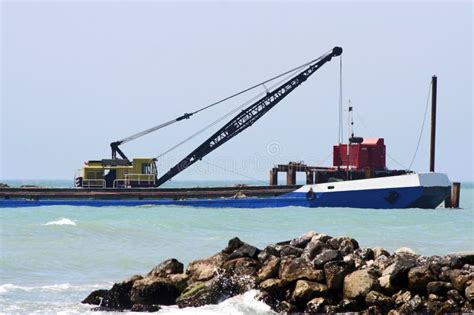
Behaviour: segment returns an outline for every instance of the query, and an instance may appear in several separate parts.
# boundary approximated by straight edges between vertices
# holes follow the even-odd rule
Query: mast
[[[432,79],[432,97],[431,120],[431,125],[430,148],[430,167],[429,171],[434,173],[435,169],[435,153],[436,131],[436,116],[437,94],[437,76],[433,74]]]

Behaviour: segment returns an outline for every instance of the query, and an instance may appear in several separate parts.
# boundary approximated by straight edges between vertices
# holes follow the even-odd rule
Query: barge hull
[[[260,208],[293,206],[310,207],[341,207],[387,209],[404,208],[435,208],[449,196],[451,183],[445,174],[433,173],[425,174],[410,174],[377,178],[298,186],[257,186],[175,189],[165,189],[103,190],[59,189],[18,189],[0,190],[0,207],[21,207],[62,205],[73,206],[90,206],[94,207],[111,206],[126,206],[169,205],[198,207],[219,208],[227,207],[236,208]]]

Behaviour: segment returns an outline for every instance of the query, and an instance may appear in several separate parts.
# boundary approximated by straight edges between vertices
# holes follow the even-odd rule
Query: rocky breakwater
[[[169,259],[159,264],[145,276],[134,276],[120,283],[115,283],[111,289],[93,291],[82,303],[97,305],[94,310],[107,310],[158,311],[162,305],[177,305],[181,307],[195,307],[222,302],[226,299],[253,289],[260,290],[257,297],[277,312],[335,313],[340,312],[364,312],[376,314],[406,314],[415,312],[432,313],[472,312],[474,300],[474,255],[421,256],[406,248],[402,248],[391,254],[382,248],[360,248],[357,241],[348,237],[334,237],[314,232],[309,232],[297,238],[270,245],[261,250],[236,238],[230,240],[227,247],[213,256],[191,262],[184,271],[184,265],[175,259]]]

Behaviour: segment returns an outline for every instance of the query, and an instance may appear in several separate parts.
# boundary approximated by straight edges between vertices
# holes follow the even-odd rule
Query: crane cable
[[[417,144],[415,151],[410,164],[408,170],[411,170],[413,164],[417,154],[421,141],[424,128],[426,120],[429,104],[432,86],[432,82],[430,81],[428,92],[427,102],[426,102],[424,115]]]
[[[312,60],[292,69],[271,78],[259,83],[254,85],[239,92],[233,94],[220,100],[200,108],[190,113],[186,113],[174,119],[169,121],[145,130],[124,138],[116,142],[119,144],[123,144],[131,141],[155,131],[175,123],[184,119],[188,119],[193,115],[222,103],[228,100],[236,97],[249,91],[266,84],[279,78],[285,76],[313,63],[317,62],[331,52],[329,51],[317,58]]]
[[[215,125],[236,112],[242,108],[245,107],[253,102],[267,93],[267,88],[265,92],[261,92],[253,97],[249,100],[243,103],[230,111],[196,132],[173,146],[156,157],[154,159],[158,159],[179,147]],[[301,66],[301,67],[292,69],[292,72],[286,72],[287,76],[281,80],[270,87],[272,89],[278,86],[282,83],[289,79],[293,74],[295,72],[305,66]]]

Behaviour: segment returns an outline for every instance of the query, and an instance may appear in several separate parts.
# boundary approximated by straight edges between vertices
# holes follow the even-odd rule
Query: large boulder
[[[430,270],[429,266],[425,265],[416,267],[410,269],[408,273],[408,288],[413,292],[417,292],[422,293],[426,292],[426,287],[429,282],[437,280],[436,276],[432,274],[431,270]]]
[[[298,304],[304,304],[313,298],[317,296],[321,296],[325,294],[328,290],[327,285],[316,282],[304,280],[298,280],[296,283],[295,288],[292,295],[292,301]]]
[[[98,289],[100,290],[96,290],[90,293],[81,303],[86,304],[96,305],[100,305],[105,295],[108,291],[109,290],[102,289]]]
[[[324,249],[330,248],[329,247],[329,245],[323,242],[319,236],[318,238],[319,234],[318,236],[314,236],[306,246],[303,251],[304,252],[300,255],[303,257],[308,260],[313,260],[316,255],[320,253]]]
[[[323,297],[316,297],[312,299],[307,303],[306,308],[304,312],[307,314],[318,314],[325,313],[325,309],[324,307],[328,304],[327,300]]]
[[[439,281],[432,281],[427,284],[427,292],[430,294],[434,294],[440,296],[446,296],[447,293],[452,287],[451,283],[447,282]]]
[[[334,249],[335,249],[339,250],[342,254],[344,256],[354,252],[355,250],[359,248],[359,246],[358,242],[354,239],[347,237],[337,237],[328,240],[327,243],[328,244]]]
[[[130,279],[119,283],[115,283],[111,289],[103,296],[100,306],[108,310],[121,311],[131,309],[133,303],[130,298],[131,292],[132,287],[135,281],[139,280],[143,277],[135,276]]]
[[[132,287],[130,294],[130,299],[134,304],[153,305],[175,305],[176,299],[180,294],[178,288],[165,278],[148,277],[143,279],[135,281]]]
[[[310,231],[306,233],[292,240],[291,240],[289,245],[296,247],[302,248],[302,249],[310,242],[313,237],[314,236],[318,234],[314,231]]]
[[[214,277],[218,273],[219,269],[227,259],[228,255],[222,252],[214,255],[210,257],[203,259],[196,260],[189,263],[185,273],[189,275],[192,282],[196,282],[205,281],[210,279]]]
[[[330,290],[338,290],[342,289],[343,285],[344,278],[349,274],[354,271],[355,267],[353,262],[349,261],[332,261],[324,264],[324,271],[327,285]]]
[[[286,291],[289,287],[289,283],[280,279],[275,279],[271,278],[273,279],[268,279],[260,283],[259,287],[262,291],[267,293],[273,298],[278,301],[279,301],[283,300],[286,294]]]
[[[317,270],[313,268],[312,264],[303,258],[294,258],[292,259],[283,259],[281,262],[279,276],[282,280],[289,282],[294,281],[299,279],[303,279],[322,282],[324,279],[324,272],[321,270]]]
[[[465,297],[470,303],[474,303],[474,281],[469,281],[471,282],[468,282],[464,292],[465,293]]]
[[[404,254],[402,255],[397,255],[395,262],[389,266],[383,271],[382,276],[389,276],[390,284],[396,287],[405,287],[408,283],[408,273],[410,269],[416,265],[416,261],[417,257],[410,254]]]
[[[314,266],[317,268],[323,268],[323,267],[326,263],[331,261],[338,260],[341,258],[341,254],[338,250],[330,249],[324,249],[320,254],[316,255],[313,261]]]
[[[344,298],[350,299],[354,299],[363,298],[372,290],[376,288],[377,282],[377,278],[375,277],[366,270],[358,270],[348,275],[344,278],[343,287],[343,294]]]
[[[235,250],[229,255],[227,259],[246,258],[257,259],[257,257],[260,252],[260,250],[254,246],[244,243],[242,245]]]
[[[235,276],[231,273],[225,272],[208,281],[204,282],[197,282],[191,285],[177,298],[176,303],[180,308],[185,307],[197,307],[212,304],[217,304],[236,295],[242,294],[249,290],[256,288],[256,284],[253,278],[249,277]]]
[[[278,276],[281,261],[280,258],[273,256],[273,257],[266,261],[266,263],[260,270],[258,274],[258,277],[259,281],[263,281],[270,278],[274,278]]]
[[[453,286],[453,288],[461,292],[464,291],[465,288],[468,281],[474,279],[474,274],[469,272],[469,271],[464,270],[457,269],[453,270],[448,270],[447,275],[449,279]]]
[[[303,252],[303,249],[290,245],[283,245],[279,251],[280,252],[280,256],[283,258],[287,256],[291,256],[300,257]]]
[[[223,269],[231,273],[235,276],[256,276],[262,265],[256,260],[249,258],[244,257],[242,258],[237,258],[229,260],[222,265]]]
[[[393,300],[392,298],[381,293],[376,291],[370,291],[365,297],[365,301],[368,306],[375,306],[379,309],[383,311],[384,313],[389,311],[393,306]]]
[[[159,265],[155,267],[149,272],[147,276],[160,277],[164,278],[172,274],[179,274],[183,273],[184,269],[184,267],[182,263],[177,260],[173,258],[164,261],[159,264]]]

